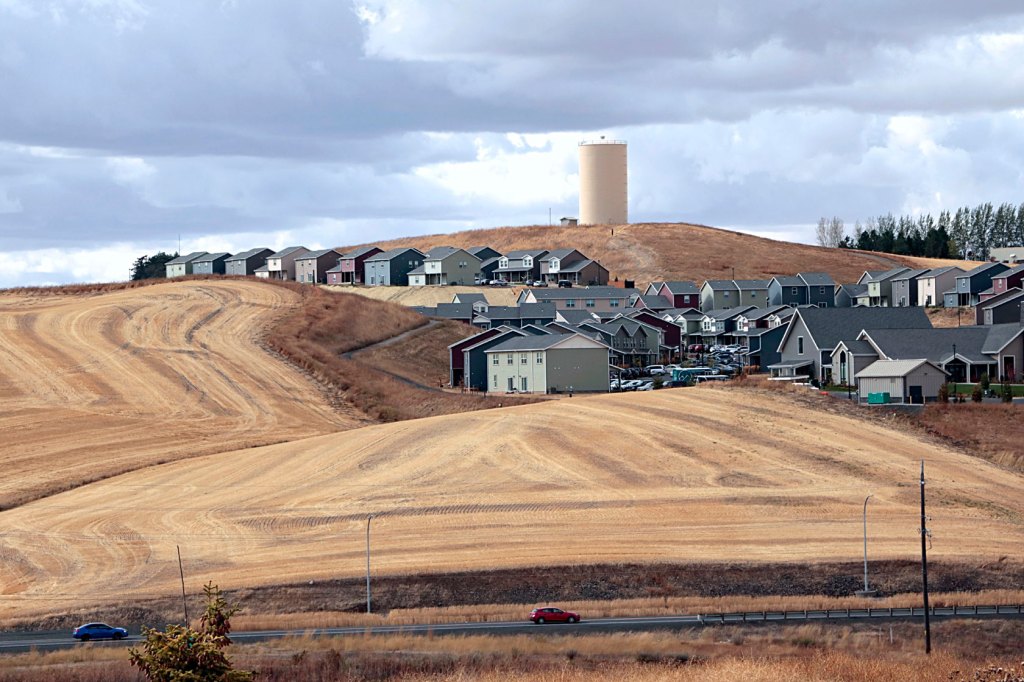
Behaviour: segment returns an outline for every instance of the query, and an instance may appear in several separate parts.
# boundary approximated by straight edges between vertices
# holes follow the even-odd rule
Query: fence
[[[861,618],[894,618],[924,616],[926,610],[922,607],[896,607],[892,608],[862,608],[745,612],[700,614],[698,618],[704,624],[721,623],[774,621],[847,620]],[[1012,605],[930,607],[927,612],[934,617],[1004,615],[1024,615],[1024,606]]]

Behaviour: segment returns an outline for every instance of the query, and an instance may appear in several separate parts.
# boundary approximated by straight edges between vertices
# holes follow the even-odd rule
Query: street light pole
[[[870,494],[864,499],[863,512],[863,535],[864,557],[864,587],[862,591],[858,592],[858,596],[869,597],[877,596],[877,591],[869,590],[868,573],[867,546],[867,536],[866,513],[868,502],[874,495]]]
[[[370,528],[371,522],[374,517],[372,514],[367,517],[366,542],[366,612],[371,614],[371,594],[370,571]]]

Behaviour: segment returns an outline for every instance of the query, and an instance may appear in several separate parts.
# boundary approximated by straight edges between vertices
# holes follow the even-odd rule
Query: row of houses
[[[276,252],[266,248],[257,248],[238,254],[196,252],[177,257],[166,264],[167,278],[196,274],[222,274],[337,285],[348,284],[378,286],[472,285],[496,279],[512,284],[543,282],[553,284],[566,282],[576,286],[588,284],[602,285],[608,283],[608,270],[598,262],[571,248],[548,250],[516,250],[503,255],[491,247],[481,246],[465,249],[449,246],[439,246],[424,252],[411,247],[384,250],[373,245],[344,253],[331,249],[311,250],[301,246],[291,246]]]

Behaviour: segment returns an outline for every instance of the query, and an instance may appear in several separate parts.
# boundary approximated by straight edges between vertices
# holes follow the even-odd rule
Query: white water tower
[[[580,142],[579,148],[580,204],[579,223],[584,225],[607,224],[628,224],[627,145],[625,141],[607,140],[602,136],[599,140]]]

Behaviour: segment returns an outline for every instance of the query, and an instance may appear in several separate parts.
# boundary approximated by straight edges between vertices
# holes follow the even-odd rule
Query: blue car
[[[86,641],[98,639],[107,639],[120,640],[128,636],[128,631],[124,628],[110,626],[104,623],[88,623],[75,628],[73,632],[73,637],[81,641]]]

